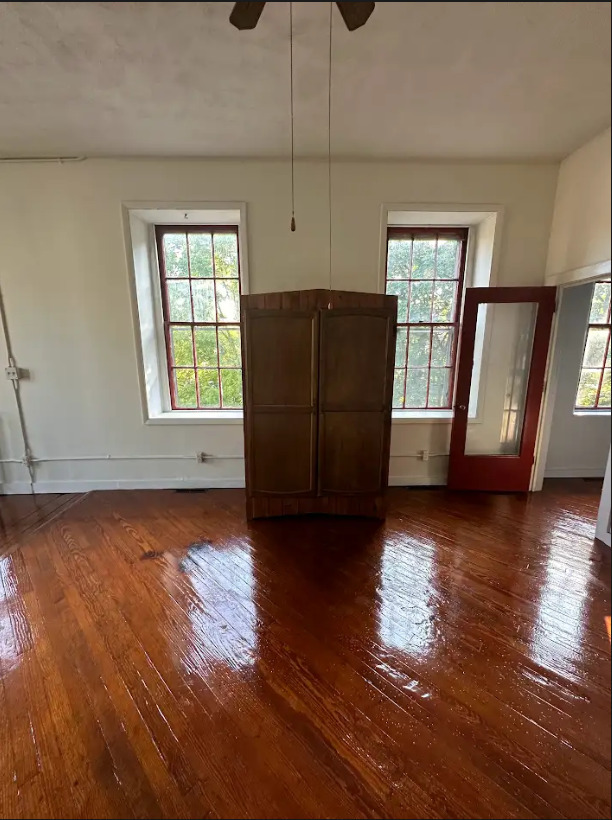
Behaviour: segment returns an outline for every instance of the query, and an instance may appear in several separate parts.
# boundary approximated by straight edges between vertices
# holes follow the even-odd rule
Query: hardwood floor
[[[164,491],[100,492],[37,502],[0,498],[5,554],[0,559],[0,815],[10,817],[610,817],[610,646],[604,618],[610,614],[610,550],[593,540],[600,484],[550,481],[543,493],[526,496],[460,494],[437,490],[391,490],[387,522],[325,518],[245,522],[242,490],[191,493]]]
[[[12,547],[19,544],[22,537],[28,533],[34,531],[59,515],[72,504],[77,502],[85,494],[42,494],[38,495],[22,495],[0,496],[0,556],[4,554]]]

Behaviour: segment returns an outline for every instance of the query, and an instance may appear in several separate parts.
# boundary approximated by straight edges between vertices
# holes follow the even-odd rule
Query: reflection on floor
[[[452,493],[439,490],[392,490],[389,517],[384,526],[358,519],[273,520],[246,525],[239,489],[182,494],[169,491],[112,492],[31,500],[0,497],[4,536],[0,556],[0,815],[8,817],[610,817],[610,648],[604,620],[610,613],[610,551],[593,540],[599,489],[598,483],[557,481],[531,497]]]

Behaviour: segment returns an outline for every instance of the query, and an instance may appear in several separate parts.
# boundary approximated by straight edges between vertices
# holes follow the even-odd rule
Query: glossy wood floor
[[[579,481],[550,483],[544,492],[530,497],[452,494],[441,490],[392,490],[389,517],[384,525],[353,519],[272,520],[245,524],[243,492],[111,492],[36,501],[1,498],[5,554],[0,559],[0,815],[10,817],[610,817],[610,646],[604,619],[610,612],[610,552],[593,540],[599,484]]]

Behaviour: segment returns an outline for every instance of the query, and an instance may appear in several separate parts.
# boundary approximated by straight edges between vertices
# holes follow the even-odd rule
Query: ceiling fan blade
[[[366,23],[373,11],[375,6],[375,2],[365,2],[362,0],[358,0],[353,2],[335,2],[349,31],[352,31],[362,26]]]
[[[265,2],[246,2],[242,0],[240,2],[236,2],[230,15],[230,21],[234,26],[240,30],[249,30],[255,28],[265,5]]]

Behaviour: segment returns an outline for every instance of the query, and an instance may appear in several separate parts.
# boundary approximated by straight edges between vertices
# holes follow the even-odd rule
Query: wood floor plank
[[[432,769],[438,769],[435,783],[428,779],[430,768],[420,765],[424,763],[423,756],[427,749],[419,749],[420,759],[412,759],[410,763],[413,772],[410,792],[413,797],[422,788],[422,799],[427,803],[425,795],[436,798],[438,808],[444,802],[450,803],[448,817],[470,812],[466,806],[452,804],[448,787],[457,777],[465,777],[465,756],[458,756],[453,760],[452,750],[441,747],[442,754],[432,764]],[[353,685],[363,684],[367,687],[372,685],[365,674],[362,666],[350,665],[351,657],[347,667],[334,662],[343,656],[342,647],[334,647],[332,651],[328,651],[326,645],[332,637],[328,631],[322,641],[310,642],[311,646],[307,646],[308,630],[302,631],[302,624],[291,623],[291,636],[300,638],[300,655],[293,660],[300,666],[300,678],[304,678],[309,670],[305,664],[323,660],[329,664],[322,672],[315,690],[322,690],[321,695],[326,703],[334,703],[338,693],[329,690],[325,683],[326,673],[332,673],[337,678],[339,673],[346,672],[351,675]],[[281,613],[275,606],[269,598],[266,605],[260,596],[258,600],[260,613],[269,613],[271,625],[266,633],[268,638],[265,649],[262,644],[259,648],[260,657],[270,661],[276,671],[284,660],[281,652],[275,647],[272,632],[276,632],[282,620],[287,618],[288,611],[286,606]],[[314,709],[308,703],[308,696],[313,687],[301,688],[299,677],[297,683],[292,680],[293,669],[290,663],[287,669],[282,675],[275,674],[274,679],[287,680],[290,688],[284,691],[284,696],[294,700],[301,694],[300,706],[314,714],[325,710],[321,705]],[[198,569],[205,571],[219,562],[220,552],[212,548],[205,553],[199,551],[190,562],[192,571],[188,574],[193,580]],[[347,682],[341,689],[345,694],[349,691],[351,703],[366,703],[370,694],[366,691],[356,692]],[[226,582],[232,581],[232,586],[237,589],[239,585],[235,576],[233,580],[226,574],[232,571],[222,562],[211,583],[213,587],[225,573]],[[390,736],[387,729],[384,736],[379,737],[378,743],[380,747],[395,748],[398,741]],[[418,722],[418,717],[413,716],[411,735],[428,734],[427,728]],[[503,804],[504,794],[497,794],[497,808],[503,805],[507,813],[517,806],[516,800]],[[338,727],[336,735],[341,738],[348,736],[348,744],[354,744],[356,739],[350,736],[350,727]],[[228,625],[229,629],[239,629],[240,613],[232,607],[233,617]],[[366,715],[359,711],[349,725],[371,723]],[[165,520],[175,531],[181,527],[181,521],[168,515]],[[391,764],[391,768],[387,771],[385,781],[393,782],[393,773],[401,768],[396,764]],[[380,724],[387,727],[393,724],[393,717],[387,714]],[[308,608],[308,601],[298,601],[302,612]],[[223,588],[227,596],[231,596],[232,590],[228,583]],[[485,813],[492,811],[490,806],[481,805],[479,809]],[[280,635],[280,646],[285,646],[288,636]],[[424,803],[414,809],[423,813]],[[156,531],[161,535],[163,524],[159,524]],[[374,690],[381,699],[385,699],[374,685]],[[482,793],[476,793],[473,800],[478,801]],[[493,784],[489,783],[489,793],[495,790]],[[243,623],[243,630],[248,632],[248,625]],[[197,600],[193,600],[193,607],[199,606]],[[372,744],[376,736],[372,737],[368,738]],[[325,729],[333,722],[328,720]],[[403,775],[406,787],[408,778]],[[403,727],[408,730],[409,724]]]
[[[610,612],[610,553],[593,539],[600,487],[596,482],[554,481],[534,496],[449,493],[443,490],[390,490],[388,520],[381,525],[358,519],[282,519],[246,524],[243,491],[121,491],[0,503],[0,666],[0,812],[3,816],[64,817],[610,817],[610,646],[604,619]]]
[[[550,788],[550,792],[552,799],[561,799],[560,795],[563,794],[554,785],[556,777],[556,771],[559,766],[559,761],[557,761],[555,766],[549,769],[547,780],[552,780],[552,785]],[[591,807],[587,804],[586,806],[581,803],[580,794],[576,797],[578,801],[576,810],[579,814],[582,811],[589,811]],[[570,798],[572,781],[570,781],[570,787],[565,789],[566,795],[562,796],[566,804]],[[525,752],[523,754],[524,759],[528,759],[532,756]],[[531,771],[529,767],[525,765],[526,774],[530,775]],[[598,812],[598,808],[597,797],[595,797],[595,811]],[[580,757],[576,756],[576,765],[580,766]],[[557,785],[562,785],[563,781],[561,778]],[[520,760],[520,746],[517,753]],[[604,794],[604,801],[607,799]],[[504,740],[503,735],[500,739]],[[536,788],[538,783],[536,780]],[[541,746],[541,741],[538,742]],[[516,714],[514,718],[516,721]],[[563,774],[566,776],[567,772]],[[605,784],[605,780],[602,782]]]
[[[286,741],[286,729],[269,709],[269,704],[261,697],[261,687],[241,687],[240,692],[225,671],[226,664],[219,664],[219,657],[231,662],[234,670],[239,673],[244,659],[249,653],[248,641],[242,636],[228,640],[232,633],[224,630],[212,630],[208,623],[206,645],[189,642],[181,653],[181,666],[189,673],[177,676],[178,669],[168,665],[165,657],[159,654],[159,643],[147,641],[148,621],[142,618],[143,605],[150,617],[162,620],[168,594],[178,603],[180,586],[185,584],[187,576],[183,573],[176,573],[176,563],[170,562],[176,583],[171,590],[159,580],[159,573],[151,571],[152,566],[135,558],[134,545],[144,546],[140,537],[133,538],[130,551],[129,539],[137,535],[129,526],[124,526],[124,533],[114,531],[112,541],[106,542],[117,554],[116,568],[123,559],[132,567],[132,573],[141,579],[141,587],[147,594],[146,600],[134,601],[119,576],[113,581],[114,588],[122,590],[121,609],[134,632],[143,643],[172,692],[181,693],[181,705],[188,719],[193,719],[192,699],[207,714],[216,710],[216,723],[222,722],[223,736],[215,736],[218,757],[230,738],[238,732],[236,746],[230,751],[234,766],[246,756],[251,760],[249,773],[235,771],[235,775],[242,783],[256,777],[260,793],[265,792],[265,782],[278,784],[278,778],[290,779],[292,792],[304,786],[304,776],[309,775],[319,783],[317,794],[308,794],[314,801],[308,813],[321,811],[320,800],[323,795],[328,805],[335,804],[338,815],[355,810],[355,792],[349,795],[342,782],[336,783],[317,763],[308,750],[299,751],[295,743],[288,745]],[[168,624],[166,638],[179,647],[186,642],[180,619],[176,618]],[[192,600],[189,606],[180,606],[180,611],[185,620],[188,634],[193,630],[193,614],[199,610]],[[277,758],[258,761],[257,750],[263,744],[275,744]],[[204,666],[208,670],[205,691],[191,673]],[[232,704],[239,700],[240,710],[228,709],[228,700]],[[102,539],[109,539],[101,523],[99,532]],[[142,524],[138,533],[146,535],[146,529]],[[380,805],[371,807],[380,812]],[[211,694],[215,703],[209,703]],[[207,602],[209,613],[213,610]]]
[[[82,816],[113,816],[122,811],[139,816],[142,810],[155,813],[159,807],[142,776],[138,760],[123,735],[122,722],[110,703],[106,690],[101,684],[100,676],[60,582],[51,565],[44,546],[41,542],[38,549],[29,554],[27,566],[33,585],[39,622],[45,626],[40,642],[45,674],[54,696],[52,707],[63,757],[71,774],[71,787],[75,793],[75,802],[80,808]]]

